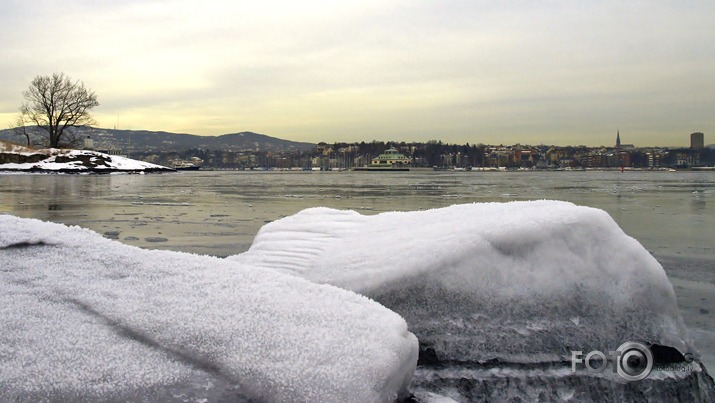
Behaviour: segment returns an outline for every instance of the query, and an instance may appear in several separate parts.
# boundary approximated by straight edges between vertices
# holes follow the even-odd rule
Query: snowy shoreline
[[[106,174],[111,173],[152,173],[175,172],[174,169],[128,158],[89,150],[57,149],[31,149],[0,141],[0,172],[55,173],[67,173],[71,174],[80,173]]]

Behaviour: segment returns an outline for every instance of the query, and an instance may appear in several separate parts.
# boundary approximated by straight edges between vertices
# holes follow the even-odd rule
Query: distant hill
[[[251,132],[244,132],[228,134],[217,136],[203,136],[156,131],[107,129],[97,128],[71,128],[72,133],[77,137],[84,138],[88,136],[93,140],[95,149],[112,150],[118,150],[127,153],[142,151],[181,151],[195,148],[232,151],[304,151],[314,148],[315,144],[285,140]],[[0,140],[6,140],[25,145],[25,137],[19,136],[11,129],[0,130]],[[32,132],[33,144],[42,144],[44,139],[39,130],[35,128]]]

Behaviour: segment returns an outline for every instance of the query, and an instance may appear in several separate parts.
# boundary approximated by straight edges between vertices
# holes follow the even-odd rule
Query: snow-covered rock
[[[248,252],[229,258],[251,267],[264,267],[299,276],[317,283],[331,284],[369,296],[403,316],[420,341],[421,357],[415,385],[440,393],[461,388],[462,399],[568,400],[569,396],[582,400],[603,387],[613,392],[624,382],[611,372],[597,376],[569,370],[572,351],[614,351],[626,341],[638,341],[676,358],[697,355],[677,307],[674,291],[659,263],[634,239],[626,235],[605,211],[557,201],[468,204],[417,212],[391,212],[366,217],[355,212],[321,208],[310,209],[263,226]],[[701,366],[696,362],[692,373],[675,375],[685,383],[695,382],[693,400],[712,395],[712,378],[701,376]],[[664,393],[666,400],[674,395],[645,382],[628,388],[636,393]],[[623,398],[629,394],[616,392],[614,396],[597,394],[591,399]],[[705,378],[711,383],[702,392],[696,385]],[[648,380],[663,379],[656,370]]]
[[[112,172],[153,172],[174,171],[173,169],[162,166],[115,155],[110,155],[95,151],[83,150],[49,149],[34,150],[5,143],[0,143],[0,171],[58,172],[70,173],[91,172],[105,173]]]
[[[262,268],[247,268],[230,260],[173,252],[144,250],[108,240],[89,230],[0,214],[0,400],[19,401],[239,401],[392,401],[405,394],[417,362],[417,341],[402,318],[373,301],[352,292]]]

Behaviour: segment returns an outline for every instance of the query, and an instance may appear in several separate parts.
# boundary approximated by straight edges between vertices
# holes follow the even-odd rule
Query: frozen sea
[[[354,210],[367,214],[398,210],[404,211],[427,209],[462,203],[549,199],[562,200],[602,209],[609,213],[625,232],[642,243],[663,265],[676,292],[680,309],[697,347],[703,354],[702,360],[711,373],[715,368],[715,172],[616,171],[532,172],[438,172],[418,171],[383,173],[363,172],[291,172],[203,171],[150,175],[74,175],[0,174],[0,211],[18,216],[82,226],[124,243],[151,249],[162,249],[220,256],[234,255],[246,251],[261,225],[311,207],[321,206]]]

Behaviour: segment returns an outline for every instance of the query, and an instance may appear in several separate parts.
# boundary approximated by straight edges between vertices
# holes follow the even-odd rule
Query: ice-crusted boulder
[[[636,240],[626,235],[605,211],[559,201],[468,204],[417,212],[394,212],[365,216],[355,212],[321,208],[310,209],[263,226],[248,252],[230,258],[252,267],[268,267],[317,282],[334,285],[368,295],[403,316],[420,341],[420,364],[415,381],[415,390],[446,391],[458,400],[520,399],[529,400],[606,400],[638,397],[708,401],[712,396],[712,382],[696,360],[692,371],[667,373],[654,371],[645,381],[626,383],[611,371],[598,374],[571,371],[571,351],[614,351],[626,341],[639,341],[657,352],[656,359],[662,362],[682,362],[684,357],[698,357],[677,307],[674,291],[661,266]]]
[[[228,260],[173,252],[143,250],[108,240],[89,230],[0,214],[0,401],[299,401],[392,401],[405,396],[417,362],[417,341],[401,317],[369,299],[355,293],[262,268],[248,269]]]

